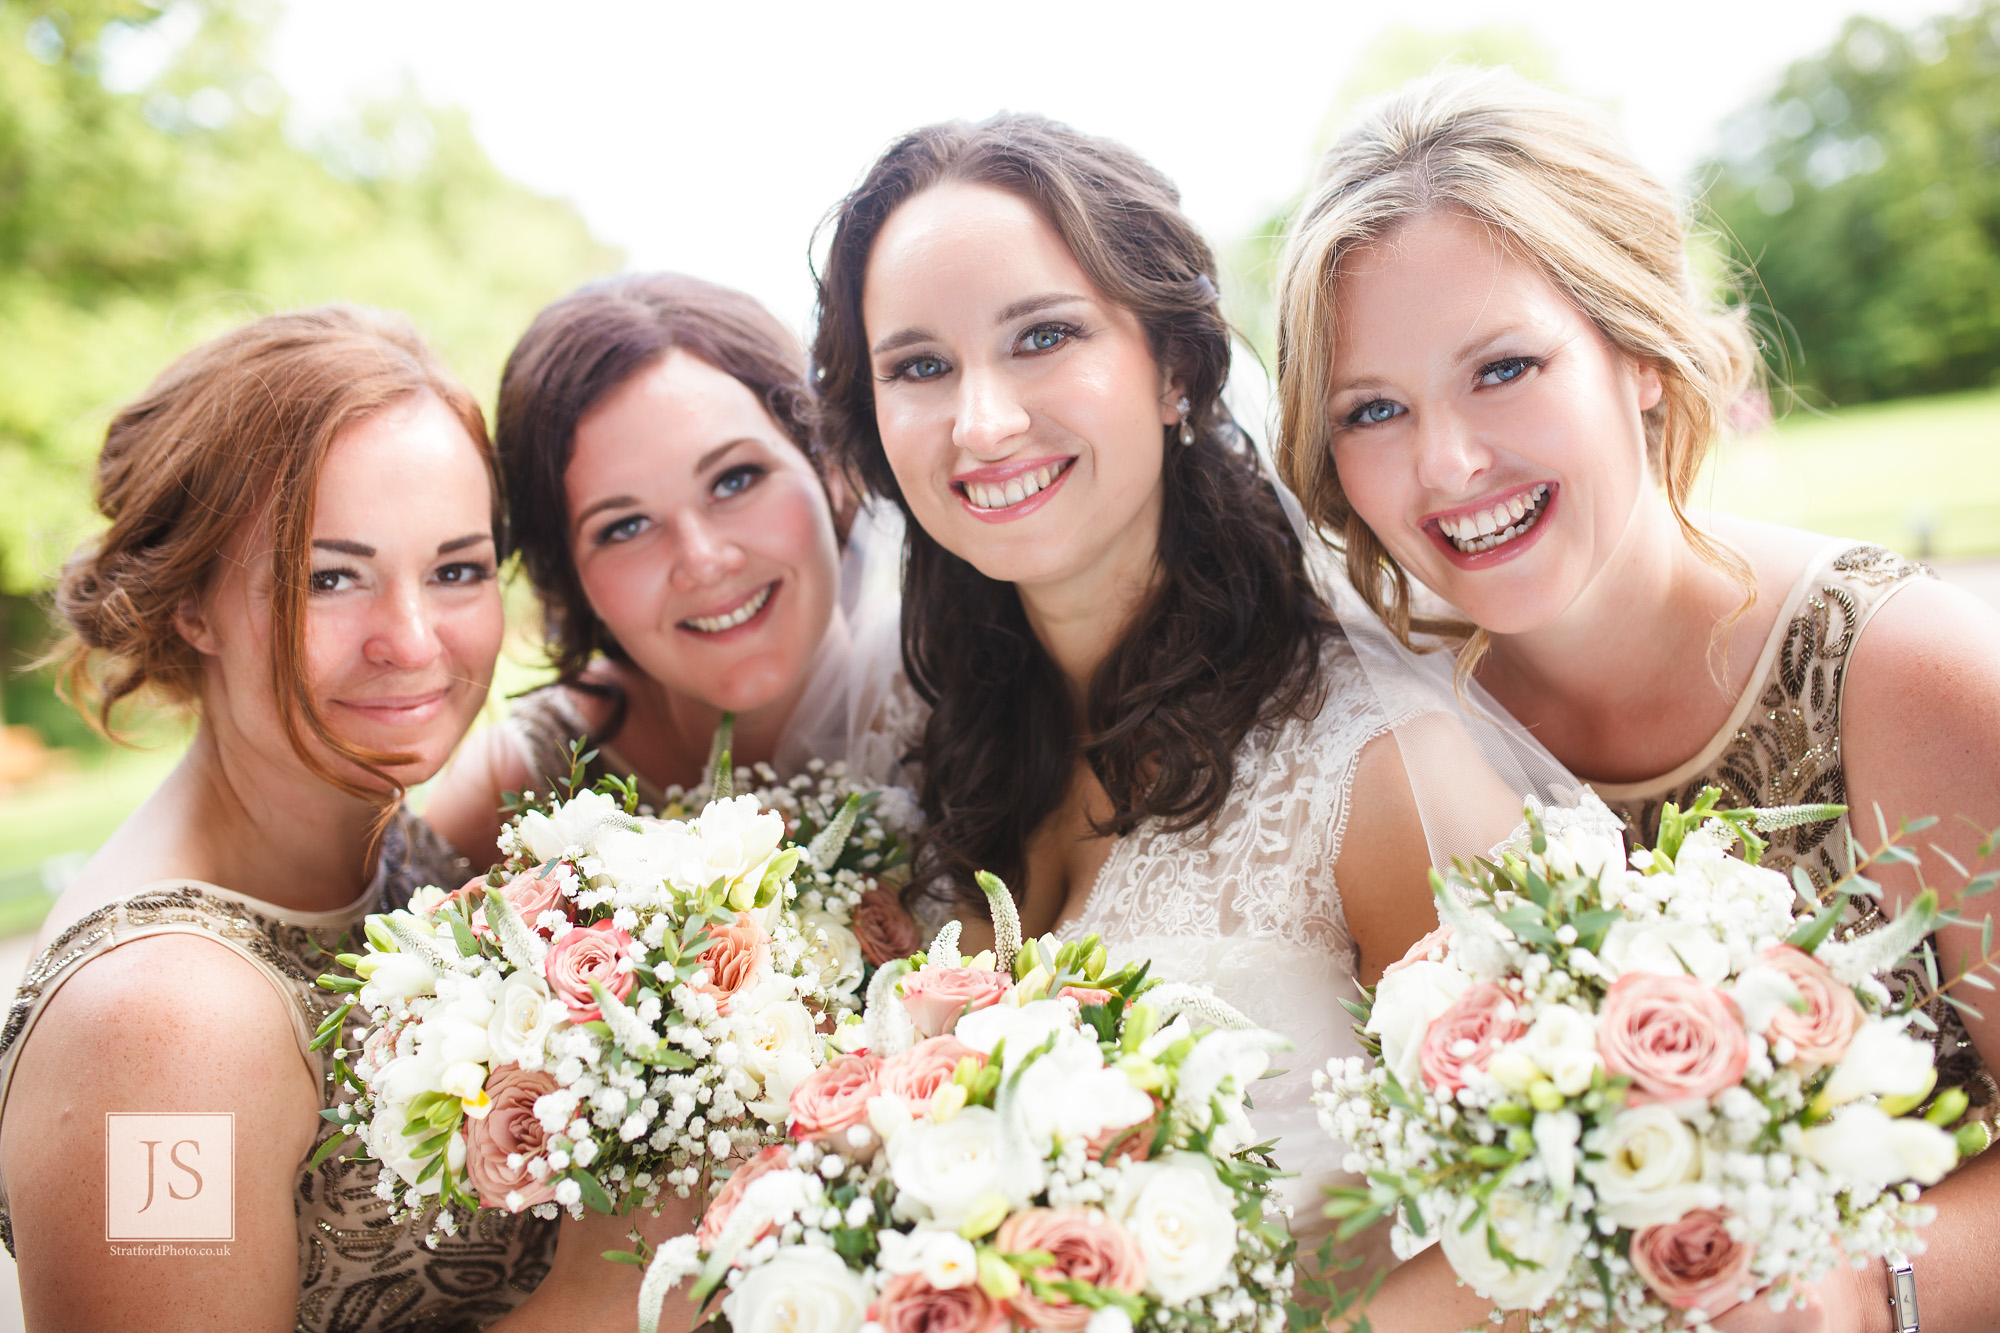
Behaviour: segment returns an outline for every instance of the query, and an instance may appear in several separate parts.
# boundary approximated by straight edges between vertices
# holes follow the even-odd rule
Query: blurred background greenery
[[[0,0],[0,430],[0,935],[38,921],[48,890],[174,763],[182,736],[171,719],[134,718],[144,749],[114,751],[76,719],[33,663],[51,639],[42,597],[65,552],[91,529],[90,464],[110,414],[178,352],[234,322],[265,311],[337,299],[405,310],[474,387],[489,396],[508,346],[541,303],[622,263],[569,204],[539,196],[496,170],[459,111],[427,105],[412,92],[378,101],[344,123],[302,132],[263,56],[276,12],[267,0]],[[1723,451],[1706,484],[1712,506],[1875,540],[1937,558],[2000,555],[2000,548],[2000,145],[2000,0],[1987,0],[1908,28],[1860,17],[1715,130],[1716,152],[1683,187],[1708,245],[1706,266],[1749,311],[1766,338],[1777,416]],[[1493,27],[1446,33],[1394,27],[1378,34],[1326,111],[1326,142],[1361,101],[1445,60],[1503,65],[1559,82],[1558,64],[1529,28]],[[1271,281],[1287,209],[1225,248],[1230,312],[1269,361]],[[530,609],[517,588],[503,691],[535,679]]]

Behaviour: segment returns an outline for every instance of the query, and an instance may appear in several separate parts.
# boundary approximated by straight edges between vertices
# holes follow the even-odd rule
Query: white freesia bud
[[[1804,1154],[1849,1188],[1859,1191],[1878,1191],[1909,1179],[1928,1185],[1940,1180],[1957,1162],[1957,1151],[1953,1135],[1920,1119],[1890,1117],[1878,1107],[1864,1104],[1845,1107],[1829,1122],[1805,1131],[1801,1142]]]
[[[1929,1083],[1933,1065],[1933,1051],[1928,1045],[1905,1034],[1896,1022],[1873,1018],[1862,1025],[1819,1097],[1826,1106],[1839,1106],[1866,1095],[1897,1096],[1921,1095]]]
[[[1559,1198],[1567,1195],[1574,1184],[1578,1159],[1577,1148],[1581,1133],[1582,1119],[1573,1111],[1540,1112],[1533,1121],[1532,1136],[1552,1188]]]
[[[1613,978],[1633,972],[1674,976],[1691,975],[1709,986],[1719,986],[1730,974],[1730,952],[1708,927],[1667,917],[1644,921],[1623,920],[1612,924],[1597,955],[1607,974]]]
[[[976,1279],[977,1260],[974,1245],[955,1233],[925,1229],[906,1234],[887,1229],[880,1234],[879,1269],[888,1275],[921,1274],[932,1287],[942,1290],[968,1285]]]
[[[470,1062],[457,1062],[445,1068],[439,1080],[441,1090],[464,1100],[475,1100],[480,1096],[488,1073],[483,1065]]]
[[[1585,1164],[1582,1172],[1596,1191],[1599,1212],[1622,1226],[1634,1229],[1673,1222],[1700,1203],[1701,1145],[1687,1126],[1668,1106],[1653,1104],[1621,1110],[1608,1127],[1592,1131],[1587,1145],[1596,1156]]]
[[[1557,1209],[1541,1207],[1534,1198],[1507,1184],[1490,1194],[1485,1215],[1476,1222],[1470,1220],[1479,1200],[1467,1196],[1454,1216],[1442,1225],[1441,1242],[1445,1255],[1459,1277],[1502,1310],[1541,1308],[1567,1276],[1581,1239]],[[1514,1267],[1492,1253],[1491,1242],[1496,1242],[1523,1265]]]
[[[366,983],[358,994],[358,1001],[365,1008],[375,1008],[429,994],[436,983],[437,973],[423,958],[410,954],[397,952],[368,955],[374,961]]]
[[[1471,984],[1466,974],[1451,964],[1419,960],[1385,974],[1378,986],[1366,1030],[1381,1039],[1383,1064],[1406,1090],[1422,1089],[1419,1053],[1422,1037],[1432,1022],[1445,1012]]]

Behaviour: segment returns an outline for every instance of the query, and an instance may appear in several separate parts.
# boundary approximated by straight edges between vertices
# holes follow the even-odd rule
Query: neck
[[[1157,581],[1157,565],[1149,560],[1145,568],[1123,568],[1106,577],[1055,584],[1015,585],[1031,629],[1065,677],[1077,706],[1081,708],[1095,674],[1134,622]]]
[[[1742,600],[1742,590],[1725,574],[1702,559],[1689,544],[1662,497],[1644,495],[1623,540],[1585,592],[1552,623],[1520,634],[1492,635],[1492,650],[1478,678],[1508,710],[1537,733],[1558,757],[1584,773],[1616,780],[1635,780],[1651,773],[1621,774],[1627,737],[1650,717],[1696,715],[1734,697],[1729,686],[1748,668],[1726,641],[1717,651],[1714,632]]]
[[[377,864],[372,838],[380,807],[336,789],[303,768],[287,746],[281,754],[266,754],[223,727],[203,722],[188,753],[160,791],[173,825],[183,829],[184,858],[194,876],[295,911],[330,911],[352,904],[372,878]]]

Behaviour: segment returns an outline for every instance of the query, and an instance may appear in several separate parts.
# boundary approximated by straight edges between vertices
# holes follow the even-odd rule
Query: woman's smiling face
[[[1338,322],[1330,401],[1335,467],[1348,501],[1401,565],[1483,628],[1503,634],[1531,631],[1554,620],[1579,600],[1625,542],[1636,508],[1652,489],[1642,416],[1662,395],[1658,374],[1625,358],[1536,267],[1507,250],[1483,225],[1454,213],[1438,211],[1344,257],[1336,279]]]
[[[870,255],[861,304],[875,383],[876,416],[886,456],[913,516],[932,538],[994,580],[1032,587],[1149,577],[1159,538],[1164,427],[1178,420],[1177,389],[1156,361],[1140,321],[1099,293],[1053,228],[1022,198],[989,186],[945,183],[903,202],[882,228]]]
[[[655,682],[717,708],[742,712],[778,702],[800,684],[829,624],[838,590],[838,549],[827,495],[810,464],[746,386],[699,358],[676,349],[604,397],[580,420],[566,475],[573,559],[590,606],[641,671]]]

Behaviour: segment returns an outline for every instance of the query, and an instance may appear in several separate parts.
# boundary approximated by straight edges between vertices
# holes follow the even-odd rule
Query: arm
[[[169,934],[133,941],[81,966],[49,1003],[18,1057],[0,1140],[16,1243],[22,1305],[27,1326],[41,1331],[141,1327],[162,1330],[290,1330],[296,1323],[299,1283],[294,1187],[319,1125],[316,1077],[301,1058],[284,1000],[255,968],[212,940]],[[106,1112],[219,1112],[234,1113],[234,1240],[221,1255],[115,1255],[106,1240]],[[156,1188],[187,1180],[163,1162]]]
[[[508,734],[499,726],[488,726],[468,738],[433,787],[422,816],[452,847],[469,857],[476,869],[492,865],[498,858],[497,838],[504,824],[498,808],[506,791],[519,791],[531,785],[528,768]]]
[[[631,1250],[628,1232],[636,1227],[650,1246],[696,1229],[704,1200],[698,1196],[687,1200],[669,1199],[658,1215],[639,1213],[629,1217],[588,1213],[580,1220],[564,1216],[560,1223],[557,1250],[548,1275],[529,1298],[490,1329],[490,1333],[520,1333],[556,1327],[581,1332],[636,1329],[639,1295],[644,1269],[605,1260],[602,1255],[611,1249]],[[659,1325],[663,1333],[686,1333],[695,1323],[696,1309],[684,1284],[667,1292]]]
[[[1421,818],[1394,734],[1386,733],[1373,739],[1361,752],[1352,786],[1345,835],[1334,870],[1343,912],[1360,954],[1357,981],[1364,986],[1376,984],[1385,968],[1403,957],[1410,947],[1437,926],[1437,913],[1429,883],[1430,855]]]

